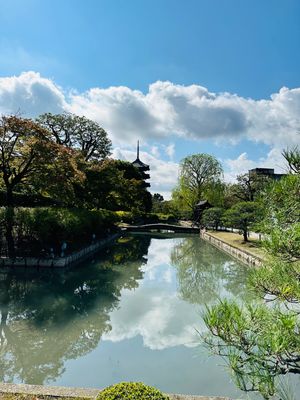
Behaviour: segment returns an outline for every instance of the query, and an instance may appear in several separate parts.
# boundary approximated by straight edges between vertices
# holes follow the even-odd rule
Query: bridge
[[[131,225],[123,228],[123,230],[125,230],[131,232],[151,232],[156,231],[160,232],[165,231],[165,232],[184,233],[200,233],[200,228],[179,225],[175,225],[163,223],[154,223],[156,224],[135,225],[135,226]]]

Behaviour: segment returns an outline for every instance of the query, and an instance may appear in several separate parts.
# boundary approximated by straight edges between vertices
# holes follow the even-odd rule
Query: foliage
[[[299,200],[300,188],[300,174],[294,174],[283,178],[269,187],[265,197],[260,200],[264,211],[263,221],[259,224],[266,237],[264,245],[270,254],[269,260],[260,268],[252,271],[250,275],[249,284],[264,301],[260,303],[258,299],[255,305],[247,304],[243,306],[238,304],[221,301],[217,306],[207,309],[205,321],[210,333],[205,339],[211,348],[217,353],[227,357],[239,387],[245,391],[254,390],[259,391],[264,398],[268,399],[273,396],[276,390],[276,377],[290,373],[300,374],[300,343],[299,334],[300,328],[299,315],[300,293],[300,204]]]
[[[86,118],[86,117],[67,113],[53,115],[55,114],[47,113],[42,115],[37,119],[38,123],[45,127],[50,133],[55,142],[61,145],[78,150],[80,151],[86,161],[96,160],[100,160],[110,155],[111,141],[108,139],[106,131],[95,122]]]
[[[207,309],[204,321],[209,328],[210,334],[205,337],[206,342],[219,354],[227,357],[230,365],[234,373],[234,377],[239,387],[246,391],[258,390],[266,400],[275,393],[275,377],[279,374],[300,373],[300,349],[299,322],[295,313],[290,312],[286,313],[277,308],[273,309],[257,305],[249,305],[242,307],[235,303],[224,300],[216,306]]]
[[[164,201],[164,199],[162,195],[158,193],[154,193],[153,196],[153,201],[162,202]]]
[[[152,211],[155,212],[162,212],[162,210],[164,206],[164,199],[162,195],[158,193],[154,193],[152,196]]]
[[[7,209],[5,223],[5,234],[8,247],[9,256],[14,258],[14,238],[13,234],[14,218],[14,211],[13,207],[14,203],[13,191],[19,187],[26,186],[32,190],[37,186],[41,190],[46,187],[52,194],[58,190],[61,197],[66,196],[69,198],[72,194],[72,186],[71,181],[74,179],[80,179],[81,175],[73,162],[69,150],[51,141],[47,130],[31,120],[20,118],[16,116],[3,116],[0,120],[0,162],[1,186],[5,188],[6,194],[6,203]]]
[[[15,218],[14,235],[16,239],[17,248],[21,255],[28,254],[29,251],[36,252],[43,250],[49,253],[50,248],[54,248],[57,255],[63,242],[68,242],[68,251],[92,242],[106,235],[108,229],[112,229],[117,220],[117,216],[112,212],[106,210],[90,211],[82,209],[42,208],[36,208],[19,208],[15,209]],[[0,213],[0,219],[6,214],[3,207]]]
[[[136,218],[136,214],[133,213],[128,211],[116,211],[114,212],[117,217],[119,222],[123,222],[125,223],[132,224],[134,223]]]
[[[267,233],[267,238],[265,242],[265,246],[270,253],[279,257],[285,260],[300,259],[300,204],[299,200],[300,196],[300,175],[288,175],[280,180],[270,188],[266,196],[262,201],[262,206],[266,212],[260,228]]]
[[[175,202],[177,202],[179,208],[184,207],[190,210],[193,210],[196,203],[208,195],[213,196],[215,189],[219,190],[220,181],[223,170],[218,160],[212,156],[204,153],[197,154],[186,157],[181,161],[180,168],[179,182],[177,188],[173,191],[172,196]]]
[[[298,146],[295,147],[291,149],[287,149],[283,150],[282,154],[288,164],[290,173],[300,174],[300,150]]]
[[[223,217],[223,221],[226,226],[233,227],[240,230],[243,235],[244,241],[248,241],[248,233],[250,229],[254,224],[260,220],[261,214],[261,210],[259,204],[254,202],[239,202],[230,209],[225,212]]]
[[[141,212],[146,212],[151,210],[151,194],[144,188],[144,183],[138,170],[131,163],[118,160],[106,159],[99,163],[95,163],[86,166],[85,171],[86,178],[84,182],[77,185],[76,190],[76,194],[78,205],[88,208],[94,208],[98,209],[103,208],[109,209],[114,211],[118,210]]]
[[[253,173],[242,174],[237,176],[237,183],[230,186],[231,195],[235,197],[239,201],[256,201],[259,197],[263,195],[266,189],[271,182],[271,179],[265,175]]]
[[[216,231],[221,224],[224,213],[224,208],[214,207],[213,208],[207,209],[203,211],[201,222],[206,226],[212,226]]]
[[[35,172],[41,172],[41,168],[44,152],[49,157],[49,139],[48,132],[43,128],[29,119],[22,119],[15,116],[3,116],[0,121],[0,169],[3,186],[5,186],[7,198],[7,205],[11,207],[13,203],[12,192],[15,187],[23,183]]]
[[[158,390],[152,387],[146,385],[140,382],[122,382],[115,385],[109,387],[100,392],[98,396],[97,395],[97,400],[116,400],[120,399],[125,400],[167,400],[170,398]]]

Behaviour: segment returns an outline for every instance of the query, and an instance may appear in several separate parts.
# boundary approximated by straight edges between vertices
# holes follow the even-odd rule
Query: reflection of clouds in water
[[[172,282],[172,276],[174,273],[174,268],[170,264],[170,255],[171,251],[174,246],[174,242],[181,239],[163,239],[165,240],[157,239],[151,239],[151,244],[149,248],[148,255],[148,260],[146,264],[144,264],[142,268],[145,273],[144,280],[149,280],[153,281],[158,279],[160,281],[164,281],[168,283]],[[162,271],[162,268],[157,268],[164,266],[164,271]]]
[[[178,298],[176,292],[168,293],[162,288],[145,288],[141,287],[134,291],[123,290],[121,303],[119,309],[113,311],[110,315],[112,329],[110,332],[103,335],[103,339],[117,342],[134,337],[138,335],[142,335],[144,346],[154,350],[159,350],[180,345],[184,345],[188,347],[192,347],[199,344],[199,336],[195,329],[198,329],[201,323],[201,319],[199,314],[194,307]]]

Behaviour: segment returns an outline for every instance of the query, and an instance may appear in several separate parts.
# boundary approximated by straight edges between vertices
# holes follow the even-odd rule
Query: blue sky
[[[227,179],[233,179],[234,175],[256,165],[282,168],[280,152],[283,147],[298,144],[300,127],[300,2],[293,0],[125,0],[51,0],[0,0],[0,112],[14,112],[18,109],[31,116],[44,111],[60,112],[64,110],[80,113],[96,120],[109,132],[115,146],[114,155],[130,159],[135,140],[142,139],[145,160],[155,165],[152,176],[153,190],[168,193],[176,180],[177,164],[184,155],[199,152],[208,152],[217,156],[223,163]]]

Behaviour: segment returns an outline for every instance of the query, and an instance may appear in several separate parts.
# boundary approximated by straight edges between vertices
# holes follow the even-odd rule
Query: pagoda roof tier
[[[150,169],[149,165],[148,165],[144,163],[138,158],[133,162],[132,163],[133,165],[139,169],[145,171],[150,170]]]

